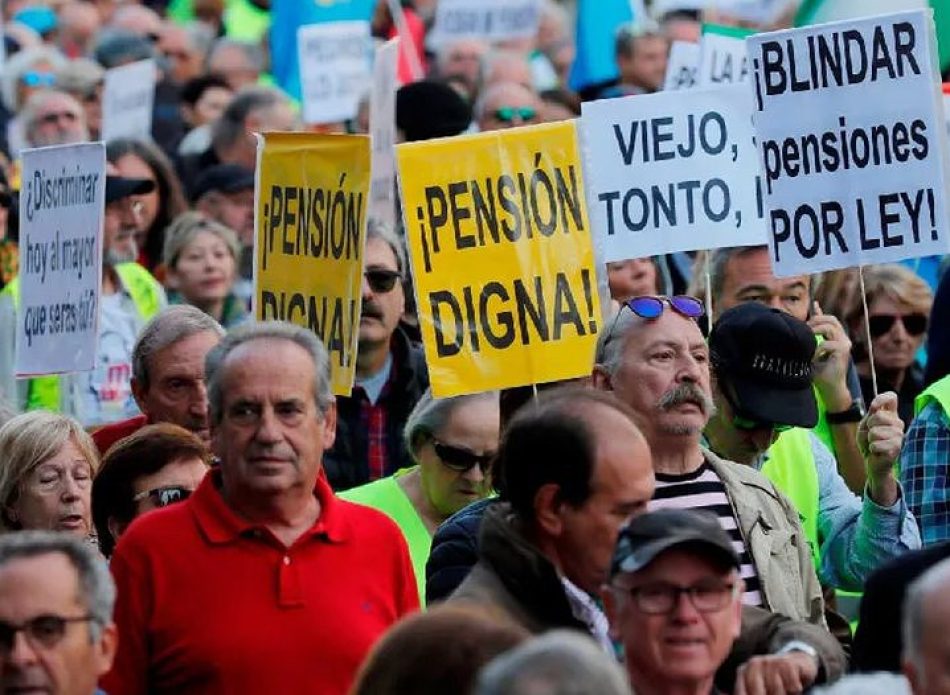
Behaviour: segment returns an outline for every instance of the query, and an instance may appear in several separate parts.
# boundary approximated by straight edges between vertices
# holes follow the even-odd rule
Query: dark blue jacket
[[[441,524],[433,538],[429,558],[426,565],[426,603],[430,605],[435,602],[447,599],[463,581],[478,560],[478,539],[483,515],[488,507],[498,502],[498,498],[487,498],[468,505]]]

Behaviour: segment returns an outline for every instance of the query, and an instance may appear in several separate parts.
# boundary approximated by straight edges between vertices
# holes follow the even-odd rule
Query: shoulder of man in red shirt
[[[118,441],[134,433],[149,423],[145,415],[137,415],[137,416],[103,426],[94,431],[91,436],[99,452],[100,456],[104,456],[110,447]]]

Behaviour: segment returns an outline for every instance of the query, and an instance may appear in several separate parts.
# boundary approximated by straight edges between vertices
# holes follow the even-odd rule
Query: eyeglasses
[[[638,611],[648,615],[661,615],[670,613],[678,604],[680,595],[688,596],[694,608],[699,612],[706,613],[720,610],[738,596],[739,584],[714,580],[708,580],[686,587],[661,582],[625,589],[633,599]]]
[[[688,318],[697,319],[705,314],[703,303],[699,299],[686,295],[667,296],[657,295],[648,295],[635,297],[625,301],[621,307],[626,306],[635,314],[641,318],[654,319],[662,315],[667,304],[677,313]]]
[[[0,654],[7,655],[11,653],[13,649],[17,633],[22,631],[33,646],[48,649],[53,647],[64,637],[66,626],[70,623],[95,621],[92,616],[65,617],[53,615],[40,615],[18,625],[0,620]]]
[[[493,115],[495,119],[501,122],[508,123],[512,122],[516,116],[522,121],[528,121],[534,119],[537,115],[537,110],[532,107],[510,107],[506,106],[498,108],[494,111]]]
[[[873,338],[877,338],[889,332],[896,321],[901,321],[907,333],[912,336],[918,336],[923,334],[927,329],[928,317],[922,314],[895,315],[891,314],[876,314],[869,317],[868,322],[869,332]]]
[[[185,500],[191,495],[193,491],[182,486],[165,486],[146,491],[141,492],[133,496],[133,501],[137,502],[145,499],[150,498],[157,507],[165,507]]]
[[[447,444],[433,438],[433,446],[436,454],[444,465],[451,470],[461,473],[465,473],[472,469],[475,465],[479,466],[483,474],[487,472],[496,453],[492,452],[479,455],[467,449]]]
[[[56,79],[54,74],[50,72],[34,71],[27,71],[20,76],[20,80],[24,86],[31,87],[51,87],[55,85]]]
[[[397,271],[382,269],[369,269],[363,272],[370,288],[373,292],[380,293],[387,293],[393,290],[397,281],[402,275]]]
[[[60,112],[52,112],[44,114],[38,117],[37,121],[42,124],[51,125],[57,123],[62,120],[71,123],[76,122],[79,117],[76,113],[68,111],[64,111]]]

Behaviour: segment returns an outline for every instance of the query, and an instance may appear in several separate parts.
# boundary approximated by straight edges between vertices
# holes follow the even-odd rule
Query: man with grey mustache
[[[711,391],[708,347],[695,320],[704,313],[701,301],[691,297],[639,297],[627,301],[599,337],[592,379],[594,387],[613,391],[642,417],[640,426],[650,446],[656,478],[656,491],[649,509],[672,508],[705,509],[715,514],[731,538],[741,561],[741,575],[745,585],[743,601],[798,620],[824,625],[824,601],[797,511],[769,480],[751,467],[724,460],[702,446],[701,433],[715,410]]]

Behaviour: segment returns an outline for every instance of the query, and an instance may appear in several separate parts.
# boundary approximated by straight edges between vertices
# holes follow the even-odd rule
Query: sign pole
[[[870,331],[869,320],[869,314],[865,287],[864,272],[864,265],[859,265],[859,275],[860,287],[865,324],[865,337],[867,341],[868,356],[871,372],[873,393],[875,398],[878,396],[878,385],[874,360],[872,339]]]

